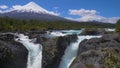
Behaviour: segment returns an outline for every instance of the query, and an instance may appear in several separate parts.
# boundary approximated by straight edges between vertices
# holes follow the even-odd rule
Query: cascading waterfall
[[[78,36],[78,40],[76,42],[69,44],[71,45],[67,47],[65,51],[65,54],[64,54],[60,63],[59,68],[69,68],[69,67],[74,60],[76,58],[79,46],[79,44],[82,40],[87,39],[94,38],[98,38],[102,36]]]
[[[35,39],[29,39],[29,37],[24,35],[25,34],[18,34],[18,38],[14,40],[16,40],[16,41],[21,43],[27,48],[28,52],[28,57],[27,68],[41,68],[42,66],[42,45],[40,44],[36,44],[34,43]]]

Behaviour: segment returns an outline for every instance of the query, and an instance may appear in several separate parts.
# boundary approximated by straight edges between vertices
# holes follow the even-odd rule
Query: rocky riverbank
[[[1,59],[0,64],[1,62],[0,67],[3,68],[26,68],[27,58],[28,52],[26,48],[21,44],[17,42],[14,41],[14,37],[16,36],[9,34],[0,34],[0,61]]]
[[[87,39],[83,41],[79,44],[79,52],[77,57],[72,64],[70,68],[119,68],[120,66],[120,35],[118,34],[107,34],[100,38],[94,38],[87,40]]]
[[[88,40],[86,39],[82,41],[79,45],[78,55],[74,61],[71,65],[70,68],[119,68],[120,66],[120,35],[118,34],[114,34],[114,33],[112,34],[105,34],[100,38],[93,38]],[[64,54],[66,48],[72,43],[77,41],[77,35],[69,35],[57,37],[46,37],[46,36],[45,32],[25,32],[27,33],[21,32],[23,33],[28,36],[29,36],[30,39],[33,39],[35,40],[35,43],[42,44],[43,48],[42,57],[42,68],[58,68],[59,65],[62,57]],[[18,37],[16,36],[11,33],[0,33],[0,67],[3,68],[25,68],[27,67],[28,51],[22,44],[15,41],[15,37],[16,38]],[[33,38],[37,38],[35,39]]]

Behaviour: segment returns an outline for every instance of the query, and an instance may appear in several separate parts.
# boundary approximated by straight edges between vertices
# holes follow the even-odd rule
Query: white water
[[[16,41],[21,43],[26,47],[29,52],[28,57],[27,68],[42,68],[42,64],[41,66],[42,62],[42,45],[40,44],[36,44],[34,43],[35,39],[29,39],[29,37],[22,34],[18,34],[18,38],[14,40],[16,40]],[[76,42],[72,43],[66,48],[65,53],[63,56],[59,66],[59,68],[69,68],[69,67],[72,63],[76,57],[78,52],[79,44],[79,43],[85,39],[96,38],[102,37],[100,36],[78,36],[78,40]],[[57,35],[59,36],[59,32]]]
[[[114,32],[116,30],[113,28],[105,28],[106,31]]]
[[[65,34],[69,35],[74,34],[79,34],[83,31],[81,30],[61,30],[62,33]]]
[[[65,34],[61,33],[63,32],[57,31],[53,31],[55,32],[51,32],[51,35],[55,37],[56,36],[64,36],[68,34]]]
[[[81,30],[56,30],[58,31],[53,31],[51,32],[47,31],[47,34],[51,36],[51,37],[55,37],[68,35],[77,34],[77,35],[81,33],[83,31]]]
[[[42,64],[42,45],[40,44],[36,44],[34,43],[35,39],[29,39],[29,37],[22,34],[19,34],[17,39],[15,39],[16,41],[21,43],[26,47],[29,52],[28,53],[28,57],[27,68],[41,68],[42,66],[41,62]]]
[[[69,67],[73,61],[76,57],[78,52],[79,44],[82,40],[87,39],[94,38],[98,38],[102,36],[78,36],[78,40],[75,42],[70,44],[70,47],[69,45],[65,51],[65,54],[63,55],[62,60],[60,63],[59,68],[69,68]]]

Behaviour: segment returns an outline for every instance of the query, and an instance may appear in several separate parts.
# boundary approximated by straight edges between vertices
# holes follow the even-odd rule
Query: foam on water
[[[81,33],[83,31],[81,30],[56,30],[58,31],[54,30],[56,31],[53,30],[52,32],[47,31],[47,34],[51,36],[52,37],[63,36],[68,35],[77,34],[77,35]]]
[[[42,66],[41,62],[42,64],[42,45],[40,44],[35,44],[33,39],[29,39],[29,37],[24,35],[25,34],[18,34],[18,38],[14,40],[16,40],[16,41],[21,43],[27,48],[28,52],[28,57],[27,68],[41,68]]]

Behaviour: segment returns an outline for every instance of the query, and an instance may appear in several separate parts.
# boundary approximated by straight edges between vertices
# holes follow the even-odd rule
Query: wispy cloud
[[[55,6],[54,8],[53,6],[53,11],[51,11],[57,14],[57,15],[61,15],[61,12],[58,11],[60,7]]]
[[[94,21],[92,20],[96,21],[110,23],[116,23],[117,21],[120,17],[116,17],[108,18],[102,16],[97,13],[100,13],[95,10],[88,10],[82,9],[78,10],[74,9],[70,9],[69,12],[70,15],[77,15],[81,17],[77,18],[73,18],[67,17],[69,19],[80,21],[85,21],[83,22],[90,21]]]
[[[59,9],[59,7],[53,7],[53,9]]]
[[[77,10],[72,10],[70,9],[69,11],[71,15],[78,15],[83,16],[90,15],[88,16],[95,15],[96,15],[97,11],[95,10],[87,10],[83,9]]]
[[[6,5],[0,5],[0,9],[7,9],[9,7]]]
[[[23,7],[20,5],[13,5],[11,9],[21,9]]]

